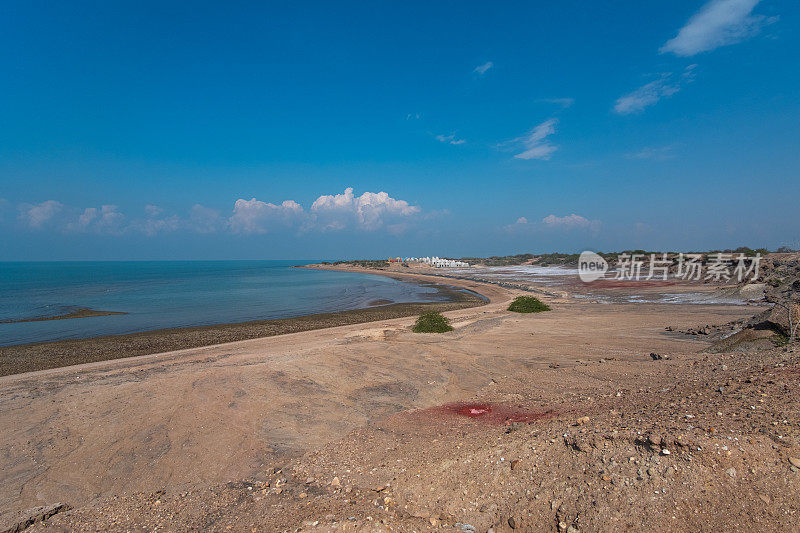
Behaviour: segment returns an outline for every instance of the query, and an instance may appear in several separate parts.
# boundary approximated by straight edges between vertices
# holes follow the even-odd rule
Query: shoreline
[[[467,475],[502,475],[501,482],[521,481],[522,490],[546,480],[586,479],[595,500],[609,485],[597,482],[600,454],[649,461],[654,453],[639,442],[650,434],[676,436],[709,452],[692,452],[692,466],[720,468],[712,444],[680,425],[687,411],[701,420],[712,420],[723,439],[738,421],[762,428],[764,420],[730,416],[754,405],[782,409],[785,404],[759,403],[761,380],[750,386],[754,393],[729,410],[726,405],[740,394],[735,387],[729,396],[708,395],[709,384],[722,386],[749,361],[760,372],[763,360],[697,353],[710,343],[703,337],[664,333],[667,323],[676,329],[727,322],[747,315],[747,310],[729,306],[699,308],[661,304],[601,305],[580,301],[554,301],[553,311],[525,316],[506,311],[506,302],[518,293],[492,285],[474,285],[493,299],[489,305],[449,312],[457,330],[439,335],[414,334],[407,318],[310,331],[0,378],[0,424],[9,429],[0,441],[5,450],[0,469],[12,473],[0,492],[2,508],[11,512],[62,501],[76,510],[47,520],[68,529],[155,528],[180,516],[189,529],[209,529],[209,516],[236,531],[293,529],[306,519],[323,521],[323,513],[368,523],[367,516],[396,521],[400,530],[425,529],[411,517],[393,517],[371,504],[376,490],[416,513],[463,513],[436,520],[491,526],[498,518],[458,502],[452,511],[427,489],[433,486],[439,494],[459,494]],[[667,494],[677,494],[686,478],[661,478],[660,473],[651,481],[619,486],[629,496],[649,497],[668,480]],[[492,406],[492,416],[531,416],[532,423],[495,424],[495,418],[459,417],[458,402]],[[636,479],[636,467],[658,469],[658,465],[623,462],[610,474]],[[660,455],[659,461],[681,460],[688,449],[669,440],[670,456]],[[497,480],[468,499],[497,500]],[[731,435],[762,438],[756,445],[772,441],[745,428]],[[583,438],[580,455],[564,432]],[[682,405],[684,398],[714,401],[711,405]],[[592,442],[611,442],[591,458]],[[545,486],[557,498],[570,495],[559,487]],[[775,380],[776,394],[794,373]],[[497,460],[500,455],[515,463],[514,472]],[[699,471],[691,488],[706,486]],[[510,513],[514,495],[510,495],[501,512]],[[543,473],[531,473],[531,465],[542,465]],[[552,513],[550,496],[540,502]],[[442,469],[455,452],[457,461]],[[766,464],[780,463],[771,455]]]
[[[0,347],[0,377],[83,364],[155,354],[299,332],[413,316],[428,310],[450,311],[484,305],[492,301],[492,291],[477,291],[481,284],[452,283],[448,284],[416,274],[396,276],[392,273],[376,271],[360,273],[383,275],[407,282],[434,287],[452,299],[446,302],[396,303],[356,309],[283,318],[208,325],[158,329],[126,334],[21,344]]]

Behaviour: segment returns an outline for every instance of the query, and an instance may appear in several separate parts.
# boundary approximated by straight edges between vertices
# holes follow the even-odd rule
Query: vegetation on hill
[[[414,333],[442,333],[454,330],[453,329],[448,318],[445,317],[437,311],[428,311],[419,316],[413,328]]]
[[[527,254],[522,254],[503,256],[493,256],[485,258],[471,257],[464,257],[459,260],[472,264],[480,263],[489,266],[507,266],[523,264],[534,258],[534,254],[526,253]]]
[[[552,310],[551,308],[536,298],[531,296],[519,296],[511,303],[507,310],[520,313],[535,313]]]
[[[537,256],[537,265],[543,266],[554,265],[577,264],[579,256],[579,254],[553,253],[548,254],[544,254]]]
[[[519,265],[531,262],[539,266],[547,266],[558,265],[573,266],[577,265],[579,258],[579,253],[571,253],[555,252],[544,254],[534,254],[528,253],[502,256],[478,257],[463,257],[459,259],[472,265],[479,264],[487,266],[510,266]],[[701,262],[705,263],[716,253],[743,254],[747,257],[754,257],[758,254],[765,256],[770,253],[768,249],[764,248],[753,249],[744,245],[734,249],[703,251],[690,251],[685,253],[693,253],[702,255]],[[387,259],[367,259],[363,260],[355,260],[327,262],[321,264],[344,265],[352,265],[366,268],[383,269],[387,268]],[[610,263],[617,261],[621,254],[640,255],[643,259],[647,259],[651,253],[659,256],[665,252],[636,249],[617,252],[595,252]],[[678,254],[674,252],[668,252],[668,257],[675,265],[678,261]],[[778,253],[794,252],[789,248],[784,246],[778,249]],[[404,262],[402,266],[409,266]]]

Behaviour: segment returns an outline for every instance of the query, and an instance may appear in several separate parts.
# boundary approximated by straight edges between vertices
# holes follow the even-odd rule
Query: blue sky
[[[331,258],[437,254],[454,256],[638,248],[678,251],[739,246],[800,247],[800,56],[800,3],[787,0],[714,0],[654,2],[224,2],[9,2],[0,23],[0,227],[2,260],[117,259]]]

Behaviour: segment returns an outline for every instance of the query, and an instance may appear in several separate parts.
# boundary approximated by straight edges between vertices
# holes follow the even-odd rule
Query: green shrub
[[[519,296],[511,303],[507,310],[520,313],[534,313],[551,310],[550,307],[543,303],[537,298],[529,296]]]
[[[419,316],[413,328],[414,333],[441,333],[454,330],[453,329],[448,318],[445,317],[437,311],[428,311]]]

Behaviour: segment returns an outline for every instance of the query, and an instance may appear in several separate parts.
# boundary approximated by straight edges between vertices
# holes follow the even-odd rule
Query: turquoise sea
[[[129,314],[17,323],[0,323],[0,346],[25,343],[136,332],[162,328],[204,325],[289,317],[367,307],[379,300],[398,302],[434,301],[444,298],[434,289],[375,275],[291,268],[309,261],[171,261],[167,262],[14,262],[0,263],[0,321],[61,315],[77,308],[124,312]]]

